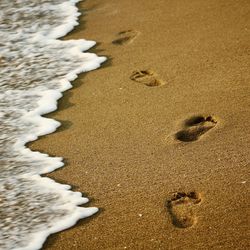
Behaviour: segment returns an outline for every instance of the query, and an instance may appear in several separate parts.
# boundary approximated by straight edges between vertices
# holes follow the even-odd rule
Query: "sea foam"
[[[68,228],[75,224],[79,219],[87,217],[97,212],[98,208],[86,208],[79,206],[89,201],[80,193],[71,191],[69,185],[63,185],[41,175],[52,171],[63,166],[62,158],[49,156],[38,152],[33,152],[24,145],[28,142],[33,141],[40,136],[54,132],[61,123],[41,116],[57,109],[57,100],[62,97],[62,92],[72,87],[70,81],[74,80],[79,73],[96,69],[105,59],[94,54],[82,52],[95,45],[95,41],[87,41],[83,39],[62,41],[57,39],[69,33],[77,23],[78,11],[75,5],[78,0],[0,0],[0,7],[0,137],[0,249],[9,249],[28,250],[41,248],[48,235]]]

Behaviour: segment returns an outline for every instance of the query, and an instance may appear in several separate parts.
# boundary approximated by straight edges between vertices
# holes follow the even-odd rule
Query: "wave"
[[[89,201],[79,192],[70,191],[70,186],[57,183],[51,179],[40,176],[63,166],[62,157],[50,157],[46,154],[31,151],[25,144],[36,139],[40,136],[54,132],[60,126],[60,122],[41,116],[57,109],[57,100],[62,97],[62,92],[72,87],[70,81],[74,80],[79,73],[97,69],[106,57],[99,57],[92,53],[82,53],[95,45],[95,41],[87,41],[83,39],[62,41],[58,39],[72,30],[74,26],[78,25],[77,19],[79,15],[75,0],[39,0],[35,1],[27,0],[1,0],[0,7],[0,137],[0,249],[9,249],[28,250],[41,248],[48,235],[63,230],[72,226],[80,219],[93,215],[99,209],[92,207],[86,208],[79,206]]]

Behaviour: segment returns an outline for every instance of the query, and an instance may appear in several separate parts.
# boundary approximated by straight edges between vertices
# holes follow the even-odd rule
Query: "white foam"
[[[56,0],[49,2],[45,0],[36,1],[24,0],[0,0],[0,55],[1,63],[5,66],[0,69],[1,78],[0,83],[0,128],[1,132],[0,141],[0,161],[1,165],[0,188],[0,212],[4,219],[0,221],[0,249],[9,249],[30,250],[41,248],[48,235],[63,230],[72,226],[80,219],[93,215],[99,209],[92,207],[78,207],[89,201],[78,192],[72,192],[69,185],[62,185],[48,178],[39,176],[63,166],[62,157],[50,157],[46,154],[32,151],[25,147],[25,143],[36,140],[40,136],[54,132],[60,126],[59,122],[41,116],[57,109],[57,102],[62,96],[62,92],[72,87],[71,83],[79,73],[97,69],[105,59],[92,53],[82,53],[95,45],[95,41],[87,41],[83,39],[63,41],[55,39],[66,35],[78,23],[77,18],[79,14],[75,5],[78,0]]]

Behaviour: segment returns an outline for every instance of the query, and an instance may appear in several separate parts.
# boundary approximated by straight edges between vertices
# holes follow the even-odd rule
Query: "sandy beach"
[[[248,176],[250,148],[249,124],[250,38],[250,22],[249,18],[250,2],[246,0],[213,0],[209,1],[193,0],[172,1],[168,0],[119,0],[87,0],[77,4],[81,12],[80,25],[64,39],[84,39],[97,41],[97,45],[89,51],[108,58],[101,68],[91,72],[81,74],[73,84],[74,88],[64,93],[64,97],[59,102],[59,110],[47,116],[59,121],[63,124],[55,133],[41,138],[30,145],[30,149],[48,153],[52,156],[60,156],[64,158],[65,166],[47,176],[61,183],[72,185],[74,191],[80,191],[90,199],[89,206],[96,206],[101,210],[94,216],[82,220],[74,227],[49,237],[43,248],[48,250],[91,249],[89,250],[112,249],[249,249],[248,232],[249,213],[247,191],[249,187]]]

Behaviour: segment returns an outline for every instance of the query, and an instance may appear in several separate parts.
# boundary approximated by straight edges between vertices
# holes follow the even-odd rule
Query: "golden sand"
[[[101,211],[95,216],[82,220],[72,229],[50,236],[43,249],[59,250],[80,249],[148,249],[248,249],[247,226],[249,215],[247,208],[247,177],[249,165],[249,135],[250,25],[249,18],[250,2],[246,0],[213,0],[209,1],[195,0],[107,0],[87,0],[78,5],[84,14],[81,18],[81,24],[67,37],[71,39],[82,38],[98,41],[97,46],[91,51],[97,54],[107,56],[109,60],[99,69],[80,76],[74,83],[74,88],[66,92],[59,104],[59,110],[50,116],[62,122],[62,126],[56,133],[43,137],[31,145],[31,149],[44,151],[52,155],[64,157],[67,166],[48,175],[57,181],[72,185],[74,190],[81,191],[91,199],[89,206],[97,206]]]

